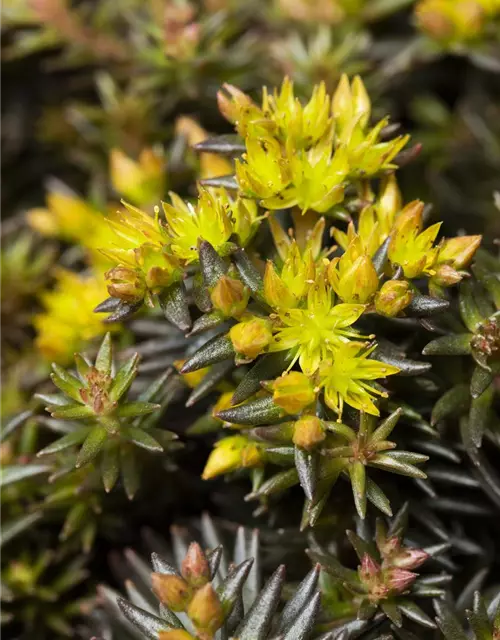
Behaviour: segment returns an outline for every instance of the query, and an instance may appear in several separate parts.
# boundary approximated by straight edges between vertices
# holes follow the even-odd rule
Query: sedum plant
[[[112,490],[121,472],[124,487],[130,498],[134,496],[140,477],[139,464],[135,448],[158,454],[171,447],[176,437],[174,433],[156,428],[150,416],[161,409],[161,404],[150,402],[161,390],[164,378],[154,383],[140,395],[138,401],[127,401],[127,393],[137,373],[138,355],[134,354],[115,372],[113,368],[111,336],[108,332],[102,342],[93,365],[81,354],[75,355],[76,375],[54,364],[51,379],[64,394],[39,394],[38,398],[47,404],[47,409],[54,419],[69,421],[67,433],[40,451],[37,456],[43,457],[79,447],[74,463],[76,470],[98,460],[104,487],[107,492]],[[83,421],[84,425],[79,427],[78,420]]]
[[[199,80],[211,85],[212,101],[234,132],[210,138],[190,117],[180,117],[165,155],[152,145],[151,132],[121,140],[128,116],[127,83],[100,76],[98,85],[106,108],[96,114],[74,111],[72,120],[93,139],[93,152],[76,163],[88,169],[99,155],[88,198],[52,187],[45,207],[28,213],[30,226],[60,243],[60,269],[48,289],[39,292],[49,253],[29,267],[30,246],[21,244],[6,256],[29,280],[11,300],[23,310],[36,294],[45,309],[21,327],[24,336],[37,329],[37,349],[55,362],[51,378],[60,392],[54,394],[44,373],[23,383],[37,392],[24,413],[7,423],[2,442],[5,520],[2,540],[10,553],[1,570],[28,605],[20,615],[23,632],[32,633],[33,619],[59,636],[150,638],[157,640],[373,639],[464,636],[448,605],[470,571],[499,564],[496,544],[500,484],[495,464],[498,448],[498,257],[480,247],[482,235],[453,235],[455,226],[436,222],[426,199],[426,183],[411,173],[421,149],[384,114],[394,104],[370,101],[417,62],[396,44],[373,47],[373,63],[382,59],[379,75],[349,78],[337,72],[366,46],[347,43],[339,52],[315,30],[318,20],[339,24],[339,32],[379,30],[371,25],[406,4],[330,2],[324,17],[306,3],[263,10],[250,20],[268,25],[271,45],[283,19],[299,20],[313,51],[305,53],[292,42],[291,77],[301,65],[302,76],[258,97],[235,86],[247,86],[248,46],[231,72],[224,60],[242,41],[222,18],[214,20],[227,37],[208,59],[202,54],[212,41],[208,2],[196,15],[190,6],[161,32],[145,30],[149,4],[138,32],[132,3],[126,16],[111,15],[110,24],[132,21],[131,31],[144,35],[125,56],[123,70],[132,76],[140,52],[147,58],[141,71],[157,87],[183,85],[160,113],[169,113],[180,96],[200,95],[197,113],[204,110]],[[136,543],[141,524],[160,530],[173,521],[206,508],[244,523],[258,522],[271,559],[255,569],[257,534],[238,533],[234,559],[224,552],[205,517],[202,543],[181,549],[180,535],[173,534],[174,562],[153,553],[153,574],[131,550],[124,553],[136,576],[126,586],[128,601],[106,586],[93,595],[95,582],[110,582],[104,557],[116,565],[116,548]],[[456,6],[421,1],[407,11],[423,34],[411,43],[422,66],[453,51],[487,67],[483,44],[497,18],[495,6],[483,7],[478,33]],[[43,544],[76,559],[74,576],[38,589],[33,562],[22,550],[43,534]],[[469,619],[477,637],[495,638],[494,618],[477,597]],[[110,334],[106,334],[94,360],[77,353],[74,371],[65,368],[75,350],[91,353],[108,327],[129,356],[113,358]],[[87,577],[86,566],[93,576],[57,614],[42,607]],[[82,27],[85,12],[55,3],[71,28]],[[311,88],[310,77],[327,62],[332,71]],[[82,61],[99,56],[80,39]],[[376,514],[390,515],[399,513],[388,527]],[[446,37],[431,30],[437,24],[451,29]],[[224,83],[216,98],[210,76]],[[196,187],[186,187],[195,170],[201,177]],[[108,24],[108,2],[96,13]],[[118,485],[134,500],[125,506]],[[412,528],[404,531],[408,501]],[[11,558],[25,558],[20,574]],[[89,614],[83,628],[77,627],[81,612]],[[147,113],[146,96],[135,115]],[[79,593],[92,594],[82,609]],[[358,560],[346,546],[345,528]],[[495,144],[489,143],[491,164],[495,163]],[[310,572],[305,550],[316,564]],[[258,502],[252,516],[246,502]],[[107,204],[118,195],[123,205]],[[101,186],[107,170],[111,185]],[[104,599],[107,611],[95,608]]]
[[[156,617],[130,602],[118,597],[117,603],[124,616],[142,633],[141,637],[165,640],[179,638],[185,640],[198,638],[202,640],[221,637],[244,639],[287,638],[302,639],[310,637],[319,606],[320,595],[316,587],[319,573],[318,568],[313,569],[300,584],[279,615],[275,616],[284,582],[285,569],[282,565],[271,576],[262,589],[257,586],[259,582],[258,569],[253,567],[254,558],[248,558],[226,570],[220,576],[221,560],[224,552],[221,546],[205,554],[198,543],[191,543],[179,571],[156,554],[152,555],[153,572],[151,576],[152,590],[160,601],[160,616]]]

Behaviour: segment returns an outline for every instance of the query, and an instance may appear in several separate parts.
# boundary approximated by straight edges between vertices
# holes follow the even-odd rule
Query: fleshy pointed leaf
[[[218,418],[226,422],[245,425],[254,426],[265,424],[271,424],[280,420],[286,415],[285,411],[280,407],[274,403],[272,396],[267,396],[250,402],[221,411],[217,415]]]
[[[0,486],[5,487],[22,481],[26,479],[49,473],[52,469],[49,465],[35,464],[12,464],[14,465],[5,466],[1,469],[0,478]]]
[[[191,317],[189,311],[187,295],[183,282],[179,282],[173,284],[164,291],[159,297],[159,302],[166,319],[179,329],[184,332],[188,331],[191,326]]]
[[[315,491],[317,475],[317,461],[315,453],[308,452],[295,445],[294,454],[295,465],[297,470],[300,483],[305,495],[308,500],[313,500]]]
[[[120,470],[119,452],[119,448],[115,446],[112,446],[105,449],[101,458],[101,476],[105,490],[108,494],[112,490],[118,478]]]
[[[285,568],[282,564],[269,579],[236,631],[234,636],[241,640],[265,640],[268,632],[271,626],[273,617],[279,603],[284,582],[285,576]]]
[[[181,374],[189,373],[211,365],[234,357],[235,353],[233,345],[229,337],[225,335],[218,335],[211,339],[199,348],[184,364],[181,370]]]
[[[120,432],[122,436],[138,447],[152,453],[159,453],[163,452],[163,447],[148,433],[143,429],[132,427],[123,427]]]
[[[78,468],[92,461],[101,451],[108,437],[107,431],[103,428],[99,426],[92,429],[84,441],[77,458],[75,465]]]
[[[166,620],[161,619],[134,605],[121,598],[117,598],[117,603],[122,613],[144,636],[150,640],[158,640],[159,633],[162,631],[169,631],[175,628],[168,624]]]
[[[319,578],[320,570],[320,565],[316,564],[313,568],[302,581],[295,590],[293,595],[286,605],[280,617],[280,622],[277,631],[278,634],[289,633],[292,631],[295,621],[303,614],[304,609],[315,595]],[[290,638],[294,637],[290,635]]]
[[[232,157],[237,156],[245,152],[246,147],[243,140],[238,135],[232,134],[225,134],[208,138],[194,145],[193,148],[198,152],[203,152],[212,153],[220,155],[226,155]]]
[[[237,387],[233,395],[232,400],[232,404],[238,404],[246,400],[261,389],[261,382],[267,380],[273,379],[280,375],[286,368],[290,362],[292,358],[289,351],[286,351],[273,354],[267,354],[257,360],[257,361],[245,375]]]
[[[118,401],[128,390],[137,373],[137,366],[139,359],[139,355],[135,353],[120,367],[112,383],[109,393],[109,397],[111,401]]]
[[[432,410],[431,419],[431,425],[433,426],[446,417],[457,415],[468,408],[470,401],[469,390],[467,385],[463,384],[458,384],[450,389],[438,399]]]
[[[208,373],[204,376],[201,382],[194,388],[186,402],[186,406],[190,407],[203,398],[216,388],[219,383],[220,383],[233,367],[233,363],[230,361],[223,361],[225,362],[218,363],[212,366]]]
[[[198,251],[199,253],[200,267],[206,287],[211,288],[215,286],[221,277],[227,273],[228,265],[224,259],[219,256],[219,255],[212,245],[207,240],[202,240],[199,244]]]
[[[351,482],[354,500],[357,512],[360,517],[364,519],[366,515],[366,504],[367,500],[366,491],[366,470],[364,464],[359,461],[355,461],[349,465],[348,469]]]
[[[312,631],[320,608],[321,596],[319,592],[317,592],[312,597],[297,617],[291,627],[286,632],[282,640],[305,640],[310,637]]]
[[[424,348],[421,354],[433,356],[435,355],[442,356],[448,356],[467,355],[472,352],[470,343],[472,335],[469,332],[464,334],[459,334],[442,336],[431,341]]]
[[[86,438],[89,433],[90,427],[83,427],[64,436],[55,441],[37,453],[37,457],[48,455],[62,451],[70,447],[81,444]]]
[[[409,305],[405,309],[405,314],[409,317],[423,318],[442,313],[448,309],[451,304],[446,300],[425,295],[415,295]]]
[[[107,375],[111,375],[112,365],[112,344],[111,335],[108,331],[105,336],[102,342],[95,360],[95,366],[97,370]]]

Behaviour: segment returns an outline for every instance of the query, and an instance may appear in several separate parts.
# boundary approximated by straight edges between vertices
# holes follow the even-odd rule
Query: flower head
[[[198,261],[198,240],[206,240],[220,253],[224,254],[227,250],[230,237],[234,233],[238,234],[243,245],[247,243],[254,230],[254,224],[256,220],[256,209],[250,203],[248,207],[241,201],[231,199],[225,190],[220,189],[214,192],[201,187],[196,205],[184,202],[179,196],[171,192],[170,196],[172,204],[162,203],[167,222],[168,246],[173,255],[189,264]]]
[[[374,402],[375,395],[386,397],[385,393],[376,388],[371,382],[399,372],[399,368],[369,358],[375,347],[373,346],[367,348],[365,344],[355,341],[340,344],[335,351],[332,360],[323,362],[319,370],[320,386],[324,388],[326,404],[340,416],[342,415],[343,407],[345,403],[361,411],[378,416],[379,412]]]
[[[437,223],[422,231],[423,225],[422,215],[424,206],[422,202],[415,201],[408,204],[396,219],[393,229],[388,251],[388,255],[391,262],[402,267],[405,276],[409,278],[415,278],[424,274],[433,275],[433,267],[439,250],[434,243],[442,223]]]
[[[321,361],[329,358],[340,345],[349,341],[349,338],[360,338],[359,333],[350,326],[358,319],[365,309],[364,305],[358,304],[334,304],[334,294],[326,282],[324,274],[320,273],[314,284],[309,287],[305,308],[293,308],[280,311],[278,315],[279,319],[275,326],[275,334],[268,351],[275,352],[290,349],[296,350],[295,360],[297,360],[303,372],[310,376],[316,371]]]

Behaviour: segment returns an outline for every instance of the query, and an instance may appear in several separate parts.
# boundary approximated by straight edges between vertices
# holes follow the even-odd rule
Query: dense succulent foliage
[[[249,0],[74,2],[67,0],[4,2],[1,47],[6,90],[2,118],[5,221],[2,226],[2,431],[0,439],[2,526],[2,623],[6,637],[181,640],[416,640],[499,639],[499,377],[500,373],[499,142],[500,3],[496,0]],[[171,544],[161,537],[170,526]]]

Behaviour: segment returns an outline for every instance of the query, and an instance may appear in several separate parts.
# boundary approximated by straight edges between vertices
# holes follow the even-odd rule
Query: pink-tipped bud
[[[380,566],[369,554],[365,553],[362,558],[361,564],[358,571],[361,579],[364,582],[373,581],[373,579],[377,577],[380,571]]]
[[[206,556],[198,543],[195,542],[190,544],[188,551],[182,563],[181,570],[182,575],[191,586],[197,588],[202,586],[210,581],[210,568]]]
[[[384,542],[379,545],[379,550],[382,555],[385,559],[391,556],[399,551],[401,547],[401,539],[397,536],[392,536],[387,538]]]
[[[422,549],[408,548],[403,550],[393,558],[393,566],[403,569],[412,570],[417,568],[420,566],[430,557],[428,553]]]
[[[391,592],[396,593],[402,593],[408,589],[414,582],[419,575],[407,570],[399,568],[395,568],[387,571],[384,577],[384,582]]]

